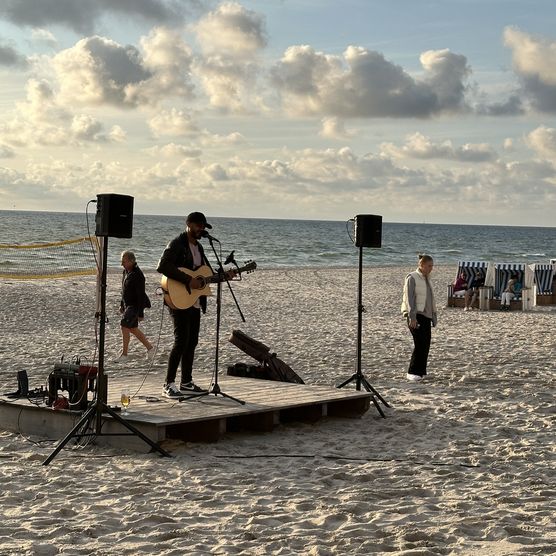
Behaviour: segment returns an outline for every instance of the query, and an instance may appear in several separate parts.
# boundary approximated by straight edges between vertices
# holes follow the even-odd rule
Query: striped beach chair
[[[482,272],[485,277],[485,286],[493,286],[492,276],[492,272],[489,272],[490,266],[487,261],[458,261],[458,266],[455,279],[460,276],[461,272],[465,272],[468,283],[473,282],[480,271]],[[458,299],[463,299],[463,294],[454,295],[453,287],[453,283],[448,285],[448,306],[453,306],[460,305],[455,301]]]
[[[493,295],[494,299],[500,299],[502,293],[505,289],[512,275],[516,273],[518,281],[522,284],[522,291],[514,296],[514,301],[521,301],[523,310],[528,309],[530,304],[530,291],[534,284],[534,274],[531,268],[525,263],[494,263],[494,291]]]
[[[554,283],[555,269],[556,265],[548,264],[531,264],[530,267],[534,274],[534,288],[535,292],[534,301],[535,305],[548,305],[553,303],[554,289]]]

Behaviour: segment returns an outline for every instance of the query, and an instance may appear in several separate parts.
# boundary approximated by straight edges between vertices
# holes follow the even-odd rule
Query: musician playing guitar
[[[186,394],[207,392],[194,383],[192,379],[192,373],[195,350],[198,342],[200,323],[200,312],[206,313],[206,295],[199,296],[193,305],[185,309],[180,309],[167,302],[174,325],[174,342],[168,361],[166,380],[163,389],[163,395],[170,398],[179,398]],[[202,289],[205,285],[199,277],[188,275],[179,268],[194,270],[203,265],[210,267],[202,246],[199,241],[205,228],[213,229],[202,212],[192,212],[186,218],[186,230],[170,242],[165,249],[158,263],[157,271],[171,280],[175,280],[183,284],[189,293],[195,290]],[[178,367],[181,363],[181,379],[179,389],[175,381]],[[225,276],[230,279],[235,275],[234,271],[228,271]]]

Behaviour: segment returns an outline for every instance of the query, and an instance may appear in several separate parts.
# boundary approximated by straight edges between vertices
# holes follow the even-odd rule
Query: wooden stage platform
[[[326,386],[305,385],[225,376],[218,379],[222,392],[245,401],[245,406],[214,394],[181,402],[161,396],[161,377],[148,377],[140,391],[133,397],[126,416],[120,414],[153,441],[160,442],[169,439],[197,442],[215,442],[225,433],[240,431],[271,431],[277,424],[295,421],[315,422],[324,417],[359,417],[369,409],[372,395],[365,391],[356,391],[352,386],[342,389]],[[54,410],[44,405],[35,406],[25,398],[16,400],[3,400],[0,404],[0,427],[10,431],[52,439],[61,439],[68,433],[81,417],[82,413],[77,411]],[[139,376],[136,385],[130,378],[108,378],[108,403],[110,407],[120,406],[120,395],[123,387],[128,387],[132,397],[139,386]],[[96,439],[97,443],[147,452],[151,448],[137,436],[101,436]],[[109,415],[104,415],[102,431],[108,433],[129,432]]]

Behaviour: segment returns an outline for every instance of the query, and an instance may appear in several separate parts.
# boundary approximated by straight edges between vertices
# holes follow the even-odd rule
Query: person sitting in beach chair
[[[467,276],[466,272],[463,269],[456,279],[453,284],[453,295],[465,295],[468,289],[468,285]]]
[[[500,309],[504,311],[509,311],[510,309],[511,301],[515,296],[520,294],[522,288],[521,284],[518,280],[518,275],[514,272],[508,282],[506,287],[501,295]]]
[[[478,294],[478,286],[475,281],[479,274],[484,280],[483,284],[487,285],[489,281],[488,279],[489,275],[488,271],[489,267],[489,263],[485,261],[458,261],[458,265],[454,281],[448,284],[447,301],[448,306],[470,307],[474,291],[468,291],[472,288],[477,287]]]
[[[480,268],[475,276],[475,277],[470,280],[469,286],[465,292],[465,300],[464,311],[472,310],[475,302],[478,296],[479,290],[480,287],[484,287],[485,283],[485,276],[482,270]]]

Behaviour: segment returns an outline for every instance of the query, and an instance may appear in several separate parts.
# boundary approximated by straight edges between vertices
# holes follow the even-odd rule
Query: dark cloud
[[[556,41],[524,32],[515,27],[507,27],[504,31],[504,44],[512,50],[512,56],[513,68],[522,85],[522,94],[530,103],[533,108],[541,112],[556,113]]]
[[[533,108],[541,112],[556,113],[556,85],[549,83],[545,83],[539,76],[522,76],[521,79],[524,93],[530,101]]]
[[[315,51],[311,46],[293,46],[288,49],[281,60],[271,70],[272,80],[281,96],[285,109],[297,113],[344,117],[411,117],[426,118],[442,112],[467,111],[465,100],[466,80],[470,71],[465,57],[446,50],[429,51],[420,55],[425,77],[421,79],[414,78],[401,67],[385,59],[381,53],[354,46],[348,47],[342,57],[329,55]]]
[[[521,115],[525,113],[522,100],[518,94],[511,95],[506,101],[495,103],[481,105],[477,107],[477,113],[482,115],[497,116],[508,116]]]
[[[182,22],[187,10],[200,4],[195,0],[39,0],[3,0],[0,4],[0,17],[18,25],[24,26],[45,27],[51,25],[59,25],[68,27],[79,33],[91,33],[95,28],[97,21],[105,14],[118,14],[126,17],[139,18],[155,23],[170,24]]]
[[[120,106],[135,106],[136,100],[130,97],[130,87],[146,81],[152,74],[144,68],[142,57],[137,49],[130,45],[124,46],[103,37],[95,36],[79,41],[75,46],[56,55],[53,62],[58,75],[62,93],[76,102],[80,102],[84,104],[101,104],[105,103]]]
[[[28,63],[26,57],[17,52],[15,49],[8,45],[0,42],[0,66],[7,66],[17,68],[25,68]]]

